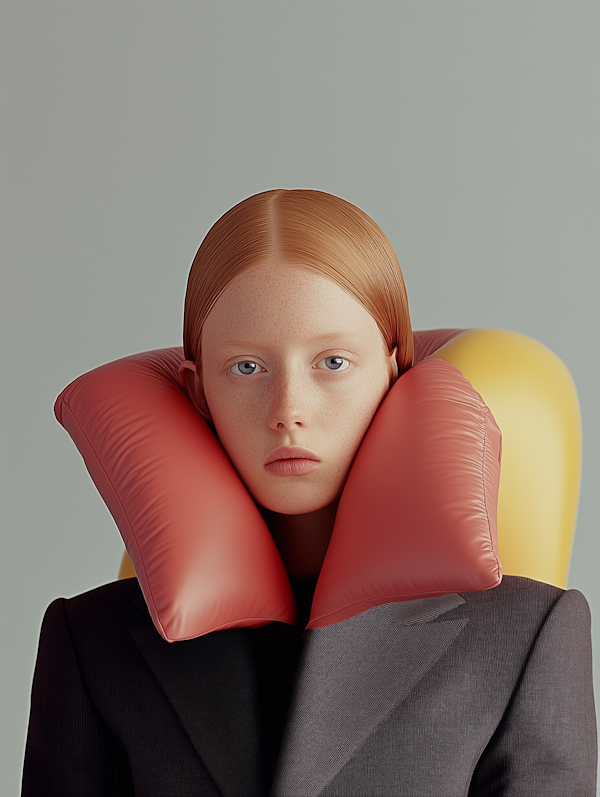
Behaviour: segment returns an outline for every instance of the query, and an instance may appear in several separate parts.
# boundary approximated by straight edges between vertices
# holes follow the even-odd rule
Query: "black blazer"
[[[23,780],[23,797],[192,796],[256,797],[270,793],[279,797],[339,796],[448,797],[593,797],[596,787],[596,729],[592,685],[589,608],[581,593],[507,575],[499,587],[483,592],[455,594],[376,607],[344,622],[307,632],[272,786],[265,760],[265,716],[261,701],[260,629],[230,629],[170,645],[154,630],[136,579],[112,583],[69,600],[59,599],[50,604],[44,619],[34,680]]]

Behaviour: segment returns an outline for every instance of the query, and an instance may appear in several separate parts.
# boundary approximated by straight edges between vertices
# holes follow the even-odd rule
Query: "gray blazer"
[[[307,632],[271,793],[272,797],[376,797],[594,797],[596,786],[596,730],[592,684],[589,607],[581,593],[507,575],[499,587],[483,592],[456,594],[377,607],[335,625]],[[185,642],[166,643],[154,629],[135,579],[111,584],[69,600],[58,599],[48,609],[43,625],[35,676],[23,782],[23,796],[98,797],[107,795],[256,797],[265,793],[252,656],[247,643],[255,629],[232,629]]]

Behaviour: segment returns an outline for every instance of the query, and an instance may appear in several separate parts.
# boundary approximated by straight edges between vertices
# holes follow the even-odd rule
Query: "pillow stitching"
[[[484,429],[483,440],[482,463],[482,468],[481,473],[485,512],[487,520],[490,542],[496,563],[497,570],[500,572],[500,564],[497,556],[494,550],[492,535],[491,525],[488,508],[488,500],[485,479],[485,462],[487,450],[488,430],[488,420],[489,408],[488,409],[484,402]]]

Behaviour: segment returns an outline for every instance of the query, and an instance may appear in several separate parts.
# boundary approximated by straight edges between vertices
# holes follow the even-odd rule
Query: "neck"
[[[261,507],[259,509],[269,529],[290,578],[310,578],[318,576],[324,559],[332,532],[339,500],[332,504],[314,512],[301,515],[286,515]]]

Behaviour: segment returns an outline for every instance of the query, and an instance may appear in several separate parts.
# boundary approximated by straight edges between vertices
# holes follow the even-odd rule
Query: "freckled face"
[[[395,354],[389,355],[376,322],[361,305],[329,279],[299,266],[268,262],[240,274],[220,296],[204,324],[202,336],[203,381],[206,398],[219,439],[253,498],[263,507],[283,514],[304,514],[326,507],[339,497],[355,455],[376,410],[390,387],[390,364],[396,374]],[[277,448],[293,446],[307,448],[317,460],[317,464],[299,458],[293,474],[283,464],[265,465],[265,461]]]

